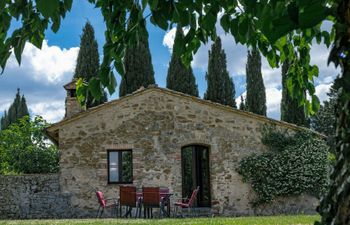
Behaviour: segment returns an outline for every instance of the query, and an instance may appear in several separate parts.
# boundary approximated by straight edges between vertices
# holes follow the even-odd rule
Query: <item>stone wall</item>
[[[59,135],[59,148],[61,152],[60,165],[60,185],[63,192],[70,193],[72,206],[84,212],[78,216],[88,216],[88,213],[95,209],[96,201],[95,197],[88,193],[92,186],[103,191],[108,198],[118,196],[119,185],[107,183],[107,149],[132,149],[133,159],[133,184],[138,187],[145,186],[162,186],[169,187],[174,194],[173,199],[181,198],[182,187],[181,168],[181,150],[183,146],[191,144],[201,144],[209,147],[211,198],[220,203],[214,207],[220,215],[236,215],[275,214],[295,211],[302,212],[313,212],[317,203],[317,199],[304,195],[301,201],[299,198],[285,198],[261,209],[253,209],[250,203],[255,196],[249,184],[242,182],[242,178],[236,171],[241,159],[254,153],[258,154],[266,151],[266,147],[261,143],[261,129],[264,124],[270,123],[282,128],[291,127],[268,119],[220,105],[207,102],[183,95],[157,89],[147,89],[130,97],[126,97],[99,107],[58,125]]]
[[[39,175],[14,175],[8,176],[0,175],[0,219],[21,219],[44,218],[65,218],[74,217],[75,213],[74,211],[70,206],[70,194],[61,194],[59,186],[59,174],[53,174],[47,175],[41,174]]]

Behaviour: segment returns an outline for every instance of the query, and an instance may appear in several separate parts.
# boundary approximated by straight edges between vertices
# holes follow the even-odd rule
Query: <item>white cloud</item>
[[[67,49],[56,46],[49,46],[47,40],[43,40],[43,44],[41,49],[36,48],[35,46],[30,43],[27,43],[23,52],[22,57],[22,61],[21,68],[32,71],[34,76],[32,77],[35,79],[42,82],[56,83],[66,79],[68,74],[74,71],[77,57],[79,51],[78,47]],[[14,68],[18,67],[17,61],[14,59],[13,54],[8,63],[8,68]]]
[[[59,101],[49,102],[40,102],[32,104],[30,106],[31,113],[34,115],[40,115],[46,120],[52,122],[57,122],[63,119],[65,111],[64,101],[61,101],[57,100]]]
[[[21,88],[21,94],[24,94],[31,115],[40,115],[49,122],[56,122],[60,120],[64,117],[64,104],[66,94],[63,85],[67,83],[72,79],[79,48],[75,47],[68,49],[61,48],[57,46],[49,46],[46,40],[43,43],[42,49],[38,49],[31,44],[27,43],[23,53],[21,67],[17,63],[13,54],[11,55],[4,73],[0,78],[0,114],[9,107],[15,96],[17,88]]]
[[[4,100],[6,101],[0,101],[0,113],[5,112],[3,111],[8,110],[9,106],[10,108],[11,102],[7,99]]]
[[[282,95],[282,91],[276,88],[267,88],[266,91],[266,98],[267,112],[267,116],[275,119],[280,120],[280,107]]]
[[[330,88],[332,85],[332,83],[328,84],[321,84],[315,87],[315,93],[318,97],[321,103],[324,103],[322,102],[329,99],[329,96],[326,94],[329,92]]]
[[[168,51],[172,51],[173,46],[176,32],[176,27],[173,28],[166,33],[163,39],[163,45],[167,47],[170,50]]]

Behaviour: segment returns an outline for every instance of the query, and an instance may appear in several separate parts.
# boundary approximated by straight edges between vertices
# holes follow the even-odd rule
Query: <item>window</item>
[[[107,150],[108,166],[108,183],[132,183],[133,170],[132,169],[132,150]]]
[[[69,93],[70,97],[76,97],[76,90],[74,89],[70,90],[69,89]]]

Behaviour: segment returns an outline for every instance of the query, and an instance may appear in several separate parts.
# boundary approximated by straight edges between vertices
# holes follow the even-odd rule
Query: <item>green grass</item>
[[[64,225],[68,224],[77,225],[90,224],[99,225],[114,224],[119,225],[126,224],[159,225],[157,224],[166,225],[301,225],[308,224],[312,225],[316,220],[320,220],[319,216],[298,215],[296,216],[277,216],[255,217],[226,217],[204,218],[197,218],[175,219],[141,219],[73,219],[51,220],[0,220],[0,224],[13,225],[30,225],[34,224],[53,225]]]

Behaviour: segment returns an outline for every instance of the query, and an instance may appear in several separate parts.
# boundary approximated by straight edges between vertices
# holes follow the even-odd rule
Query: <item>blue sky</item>
[[[37,49],[30,44],[26,45],[23,55],[22,64],[20,68],[12,55],[9,60],[4,73],[0,78],[0,117],[12,102],[18,87],[25,96],[31,115],[41,115],[50,122],[56,122],[64,117],[64,104],[65,92],[62,86],[70,81],[73,75],[77,55],[79,50],[80,36],[85,23],[88,19],[95,29],[95,36],[99,45],[99,51],[102,59],[102,49],[104,42],[104,35],[105,27],[101,13],[86,1],[73,1],[72,11],[68,14],[61,24],[61,28],[56,34],[51,31],[47,31],[42,50]],[[149,42],[156,81],[159,86],[165,87],[167,70],[171,55],[171,50],[176,28],[164,31],[148,22]],[[228,70],[235,83],[237,100],[240,95],[245,93],[245,67],[247,50],[244,46],[236,45],[231,36],[226,36],[221,28],[217,27],[218,33],[222,39],[222,43],[227,55]],[[267,96],[268,117],[279,119],[280,114],[279,110],[281,94],[281,81],[279,69],[270,69],[267,63],[263,58],[262,70]],[[326,94],[333,79],[339,72],[335,70],[334,66],[327,67],[328,50],[323,46],[314,45],[311,54],[312,62],[318,65],[320,69],[320,77],[315,81],[316,91],[321,100],[326,100]],[[211,43],[202,46],[194,57],[192,65],[201,97],[206,89],[205,72],[207,67],[208,53]],[[117,98],[118,92],[109,98],[112,99]],[[116,75],[118,85],[120,82],[120,76]],[[326,28],[331,26],[327,23]],[[15,21],[13,27],[17,26]]]

